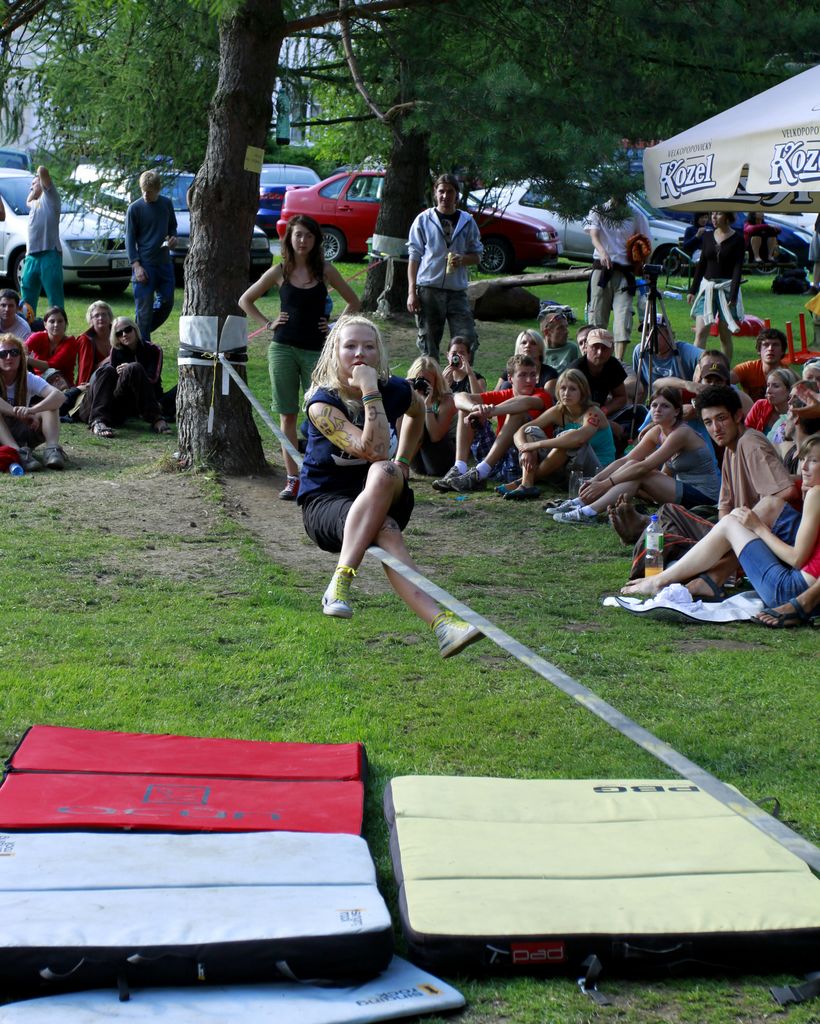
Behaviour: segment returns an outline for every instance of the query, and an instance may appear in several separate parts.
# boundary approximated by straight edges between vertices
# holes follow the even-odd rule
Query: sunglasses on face
[[[118,337],[133,333],[134,329],[132,326],[127,326],[122,328],[115,331],[115,336]]]
[[[0,351],[0,359],[4,359],[19,358],[21,354],[19,349],[4,349]]]

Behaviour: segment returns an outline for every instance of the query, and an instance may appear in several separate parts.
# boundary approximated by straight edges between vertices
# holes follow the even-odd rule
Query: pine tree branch
[[[423,6],[438,6],[447,0],[374,0],[365,4],[345,3],[341,0],[339,9],[333,9],[307,17],[295,19],[285,24],[284,29],[285,35],[288,36],[337,21],[341,17],[349,17],[364,18],[386,11],[408,9]]]

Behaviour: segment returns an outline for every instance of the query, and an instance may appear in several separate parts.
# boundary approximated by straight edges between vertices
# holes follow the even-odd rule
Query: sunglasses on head
[[[115,336],[120,337],[127,334],[133,333],[134,329],[131,325],[115,330]]]
[[[16,349],[4,349],[0,350],[0,359],[4,359],[15,358],[19,357],[21,353],[19,349],[15,348]]]

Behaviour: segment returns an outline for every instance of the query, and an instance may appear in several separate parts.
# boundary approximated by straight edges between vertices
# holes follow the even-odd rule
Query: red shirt
[[[65,336],[59,343],[55,351],[51,355],[49,337],[46,331],[32,333],[24,344],[31,355],[37,359],[47,361],[49,368],[57,368],[70,386],[74,386],[75,380],[75,369],[78,359],[80,347],[78,340],[72,336]],[[42,376],[42,371],[36,370],[37,375]]]
[[[511,388],[481,393],[480,398],[482,404],[496,406],[515,397],[524,397],[514,395]],[[536,418],[542,413],[553,406],[553,400],[549,393],[540,388],[535,388],[532,397],[541,399],[543,403],[543,408],[534,407],[527,412],[530,419]],[[506,416],[502,414],[497,416],[499,432],[503,427]]]

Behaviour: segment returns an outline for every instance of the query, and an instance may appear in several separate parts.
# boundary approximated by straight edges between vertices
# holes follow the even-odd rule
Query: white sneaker
[[[351,574],[336,571],[322,598],[322,606],[323,614],[336,617],[351,618],[353,613],[350,603],[350,588],[353,578]]]
[[[550,509],[549,514],[554,516],[557,514],[568,512],[575,508],[580,508],[582,503],[578,497],[564,501],[559,505]]]
[[[470,625],[457,617],[450,611],[443,611],[433,620],[431,627],[439,641],[439,651],[442,658],[447,658],[459,653],[468,646],[482,638],[484,634],[476,627]]]
[[[554,522],[587,525],[596,525],[598,518],[597,514],[590,516],[582,512],[580,507],[578,507],[562,513],[557,513],[553,515]]]

